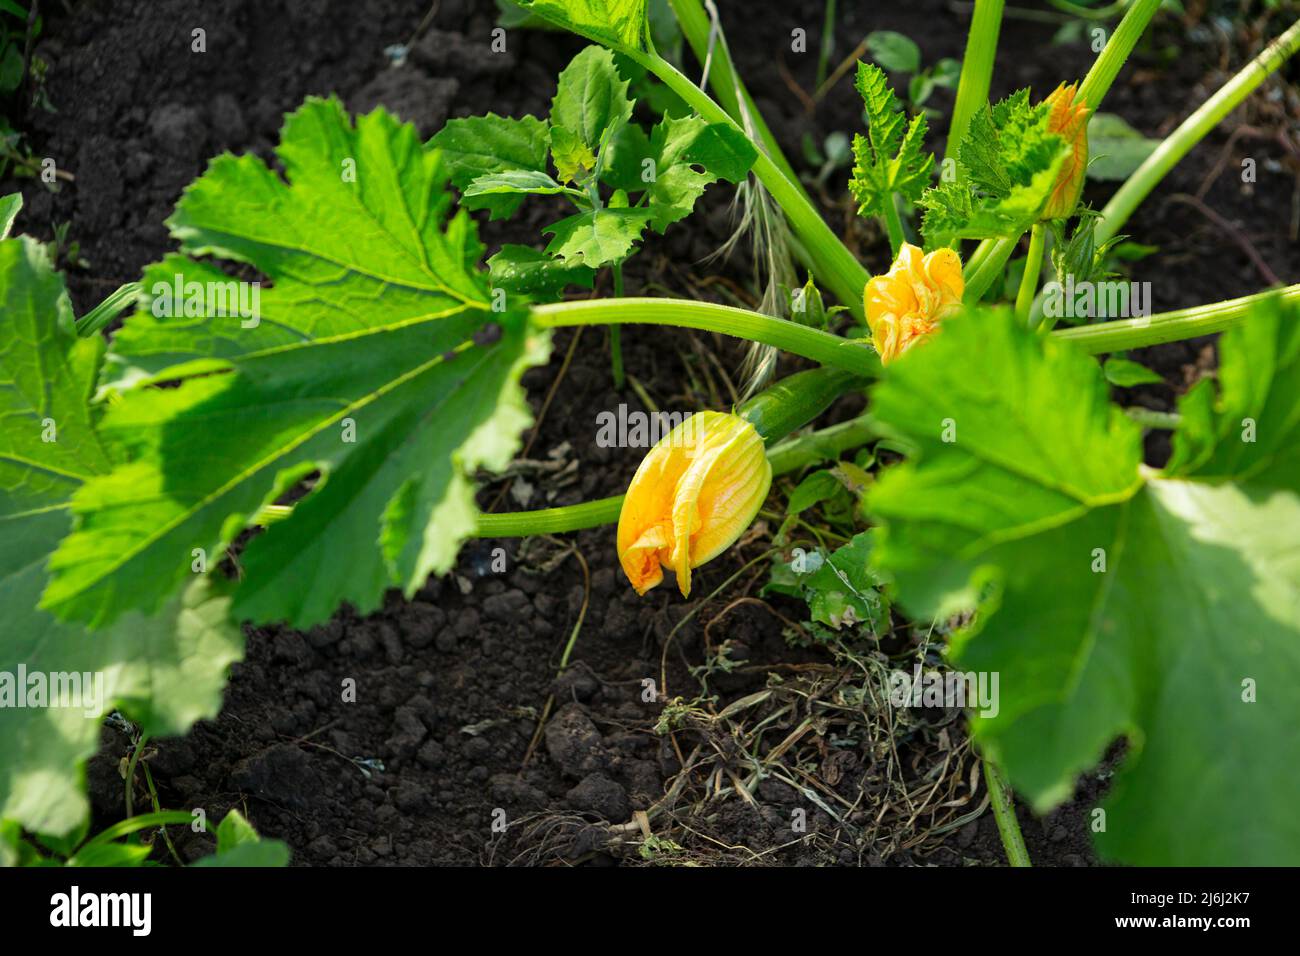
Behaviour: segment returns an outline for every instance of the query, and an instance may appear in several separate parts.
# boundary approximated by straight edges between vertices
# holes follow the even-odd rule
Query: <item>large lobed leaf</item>
[[[1109,858],[1140,864],[1267,864],[1300,862],[1300,827],[1292,803],[1300,778],[1294,758],[1295,727],[1300,724],[1300,472],[1293,466],[1298,394],[1291,374],[1300,343],[1297,318],[1264,311],[1223,339],[1223,389],[1217,416],[1196,392],[1184,404],[1181,466],[1158,476],[1141,467],[1140,433],[1109,401],[1096,361],[1021,327],[1005,312],[961,316],[947,323],[938,338],[895,363],[874,393],[874,414],[915,449],[914,459],[887,472],[870,495],[869,508],[881,526],[874,562],[893,577],[903,606],[921,619],[976,607],[974,622],[954,639],[952,654],[957,668],[1000,672],[1001,706],[995,717],[972,716],[974,732],[985,752],[1004,765],[1014,785],[1041,811],[1070,795],[1076,776],[1096,764],[1117,736],[1128,739],[1128,751],[1108,797],[1097,847]],[[1244,408],[1256,418],[1256,441],[1243,443],[1239,423]]]
[[[235,593],[233,612],[240,620],[287,620],[300,628],[325,619],[345,600],[366,611],[377,607],[387,586],[414,592],[432,572],[446,571],[475,524],[473,472],[507,465],[530,418],[518,381],[525,368],[546,360],[548,337],[530,326],[525,305],[489,293],[486,275],[474,267],[482,251],[466,212],[449,218],[448,170],[437,150],[423,150],[414,131],[380,109],[351,123],[337,101],[312,99],[288,118],[278,150],[288,182],[254,157],[220,157],[185,194],[169,224],[189,255],[210,254],[248,264],[269,278],[256,326],[209,308],[195,318],[156,317],[147,302],[114,340],[110,360],[178,384],[173,388],[135,388],[108,412],[100,429],[125,458],[110,474],[89,482],[73,499],[78,524],[51,561],[53,576],[42,603],[62,617],[102,626],[129,609],[156,609],[188,575],[195,548],[214,562],[260,510],[316,474],[318,480],[289,516],[252,540],[239,558],[244,580]],[[211,277],[216,266],[177,255],[148,274]]]
[[[96,434],[89,402],[103,351],[101,338],[78,339],[62,278],[51,268],[46,250],[28,238],[0,241],[0,501],[0,617],[0,672],[10,681],[0,694],[18,694],[20,667],[29,675],[75,675],[93,690],[102,678],[102,698],[57,706],[16,706],[16,696],[0,707],[0,819],[14,820],[30,831],[63,836],[83,824],[89,809],[81,784],[84,762],[98,747],[101,718],[92,707],[121,708],[153,734],[182,735],[196,720],[216,715],[228,665],[242,655],[242,635],[227,619],[228,601],[204,578],[195,578],[153,618],[129,613],[107,631],[91,635],[36,608],[47,579],[46,561],[70,527],[69,500],[77,489],[108,472],[112,462]]]

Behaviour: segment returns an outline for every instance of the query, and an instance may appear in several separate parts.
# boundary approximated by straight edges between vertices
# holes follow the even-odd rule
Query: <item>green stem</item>
[[[641,324],[666,325],[711,331],[766,344],[863,377],[876,377],[880,367],[878,357],[864,341],[847,339],[816,329],[735,307],[689,300],[633,298],[573,301],[540,305],[533,308],[533,318],[544,327],[615,324]]]
[[[783,210],[794,232],[814,261],[819,280],[860,320],[864,320],[862,296],[869,275],[845,245],[828,226],[800,188],[760,148],[752,171]],[[707,121],[727,124],[741,132],[745,132],[719,105],[667,61],[656,55],[625,49],[625,54],[653,73]]]
[[[814,87],[820,88],[826,79],[829,63],[833,53],[836,16],[836,0],[824,0],[824,12],[822,34],[820,39],[819,56]]]
[[[973,115],[987,103],[1005,0],[976,0],[962,63],[958,88],[944,152],[944,159],[955,158]],[[959,179],[962,172],[958,166]]]
[[[1124,409],[1125,414],[1132,420],[1140,424],[1145,428],[1163,430],[1175,430],[1181,421],[1181,417],[1178,413],[1162,412],[1138,406],[1132,406]]]
[[[1084,6],[1065,0],[1047,0],[1051,5],[1066,13],[1083,19],[1100,20],[1107,20],[1112,18],[1125,8],[1130,0],[1115,0],[1109,6],[1096,8]]]
[[[1300,283],[1280,289],[1269,290],[1243,297],[1145,317],[1107,322],[1053,331],[1051,335],[1060,340],[1072,342],[1089,354],[1103,354],[1187,339],[1223,331],[1240,323],[1257,303],[1276,297],[1280,303],[1290,307],[1300,303]]]
[[[125,803],[126,815],[129,819],[134,814],[134,801],[133,786],[136,767],[149,737],[147,733],[141,732],[140,736],[135,745],[127,766],[125,785]]]
[[[621,345],[621,326],[616,324],[610,327],[611,367],[614,385],[615,389],[621,391],[625,383],[625,378]],[[623,280],[621,262],[612,265],[613,277],[614,298],[621,298],[623,294]]]
[[[743,83],[736,73],[724,36],[719,32],[718,40],[710,50],[711,19],[699,0],[668,0],[686,40],[699,62],[709,64],[707,83],[721,105],[738,124],[751,126],[763,149],[786,178],[811,202],[810,198]]]
[[[991,760],[984,758],[983,763],[985,776],[990,794],[990,799],[995,819],[1010,866],[1015,867],[1031,867],[1029,855],[1016,817],[1012,793],[1000,769]]]
[[[1187,118],[1171,135],[1167,137],[1118,190],[1102,210],[1102,219],[1096,230],[1096,241],[1099,245],[1116,235],[1137,207],[1172,168],[1226,116],[1300,48],[1300,20],[1297,20],[1239,72]]]
[[[977,258],[979,251],[971,259],[977,264],[966,273],[963,301],[968,304],[977,303],[993,283],[998,279],[1017,245],[1019,237],[1013,239],[1001,239],[992,241],[986,254],[981,258]]]
[[[1094,110],[1098,108],[1150,21],[1161,4],[1163,0],[1135,0],[1118,25],[1081,84],[1077,98]]]
[[[885,199],[884,207],[885,211],[885,221],[890,242],[893,258],[897,258],[902,249],[905,239],[903,228],[897,207],[897,196],[891,192]]]
[[[1028,324],[1029,318],[1036,293],[1043,259],[1045,228],[1043,222],[1036,222],[1031,230],[1030,244],[1024,269],[1015,304],[1015,313],[1017,320],[1023,324]]]
[[[501,514],[479,514],[475,536],[483,538],[516,537],[581,530],[617,522],[624,496],[620,495],[565,507]],[[880,436],[880,430],[868,414],[851,420],[781,442],[768,450],[768,457],[776,476],[793,472],[816,462],[836,459],[845,451],[858,447]]]

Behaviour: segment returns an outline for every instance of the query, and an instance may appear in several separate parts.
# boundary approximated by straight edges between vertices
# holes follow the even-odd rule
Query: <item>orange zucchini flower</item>
[[[1078,203],[1085,180],[1089,150],[1087,136],[1088,121],[1091,111],[1085,103],[1075,103],[1078,85],[1062,83],[1044,101],[1050,105],[1047,131],[1061,136],[1072,150],[1061,168],[1040,219],[1047,220],[1067,218],[1072,215]]]
[[[864,292],[864,304],[875,347],[883,364],[892,361],[917,342],[933,333],[941,321],[960,309],[964,287],[960,258],[952,249],[942,248],[925,255],[919,247],[905,243],[889,272],[869,279]]]
[[[622,567],[639,595],[663,581],[663,566],[673,569],[682,596],[690,596],[691,569],[706,563],[734,543],[750,524],[769,491],[772,474],[763,441],[751,423],[734,414],[707,411],[690,416],[650,449],[631,481],[621,509],[617,533],[617,549]]]

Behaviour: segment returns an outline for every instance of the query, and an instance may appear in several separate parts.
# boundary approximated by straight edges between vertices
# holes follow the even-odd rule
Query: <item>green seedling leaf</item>
[[[250,265],[272,280],[252,318],[217,309],[205,298],[194,316],[157,309],[168,287],[144,285],[154,301],[129,318],[111,350],[119,368],[142,366],[177,387],[131,389],[105,416],[100,430],[123,457],[111,473],[88,482],[73,499],[79,524],[54,555],[43,605],[65,618],[104,626],[128,610],[157,608],[190,574],[194,548],[216,561],[260,509],[317,475],[291,514],[250,541],[239,560],[245,576],[233,599],[237,618],[307,626],[327,619],[343,600],[365,613],[377,607],[388,586],[414,593],[431,573],[447,571],[476,521],[472,476],[476,469],[500,470],[509,462],[530,419],[518,381],[525,368],[546,360],[549,339],[530,325],[524,304],[490,292],[472,222],[463,210],[449,219],[448,172],[438,151],[422,150],[414,130],[380,109],[352,123],[336,100],[311,99],[287,121],[278,151],[288,182],[255,157],[220,157],[186,192],[169,224],[187,255],[211,254]],[[179,255],[169,260],[183,291],[193,275],[209,277],[214,267]]]
[[[46,562],[71,527],[70,500],[80,488],[108,474],[113,462],[95,427],[96,412],[89,405],[104,348],[100,337],[78,338],[62,278],[52,269],[46,249],[28,238],[0,241],[0,511],[0,616],[0,816],[36,833],[63,836],[83,829],[89,810],[83,791],[84,762],[97,751],[103,715],[118,707],[156,736],[183,735],[196,720],[216,716],[229,664],[242,655],[243,637],[227,616],[228,600],[207,577],[192,575],[179,597],[168,601],[154,618],[128,613],[114,627],[93,636],[36,608],[47,582]]]
[[[892,196],[896,193],[913,202],[918,200],[929,181],[934,162],[933,154],[922,152],[928,125],[923,115],[917,115],[907,122],[901,103],[890,87],[883,71],[873,65],[859,62],[855,85],[864,101],[868,124],[868,136],[856,134],[853,141],[854,165],[849,185],[861,215],[884,217],[887,203],[893,202]]]
[[[453,185],[464,191],[474,180],[484,175],[511,172],[547,173],[548,128],[546,123],[531,116],[515,119],[489,114],[485,116],[449,120],[445,127],[429,140],[427,147],[441,151],[443,166]],[[515,213],[523,199],[521,194],[490,194],[469,200],[467,208],[489,210],[491,219],[507,218]]]
[[[567,266],[582,266],[593,268],[622,261],[629,255],[654,213],[648,208],[599,208],[568,217],[545,228],[543,232],[553,237],[545,250],[547,254],[559,258]]]
[[[598,152],[604,141],[631,118],[633,104],[628,94],[628,82],[619,75],[612,52],[601,47],[591,46],[581,51],[559,75],[557,91],[552,102],[550,120],[552,129],[563,128],[591,151]]]
[[[508,244],[488,260],[492,287],[528,295],[538,301],[555,300],[569,285],[590,289],[594,286],[595,271],[585,266],[571,266],[531,247]]]
[[[200,867],[280,867],[288,865],[289,854],[287,846],[280,840],[264,840],[238,810],[231,809],[223,819],[217,830],[217,847],[214,855],[197,860],[193,865]]]
[[[918,45],[904,34],[888,30],[871,32],[866,38],[867,50],[879,65],[889,72],[914,73],[920,69],[921,55]]]
[[[973,621],[954,635],[950,653],[959,668],[1000,674],[999,713],[970,718],[977,742],[1040,813],[1071,795],[1077,775],[1095,765],[1118,736],[1127,737],[1128,751],[1105,802],[1096,840],[1103,857],[1137,865],[1295,864],[1300,858],[1300,833],[1291,796],[1300,786],[1300,768],[1292,759],[1300,708],[1300,570],[1293,541],[1300,514],[1294,443],[1296,376],[1287,374],[1300,348],[1297,318],[1255,314],[1223,344],[1224,362],[1240,371],[1262,360],[1281,375],[1227,375],[1218,404],[1223,416],[1256,409],[1259,441],[1247,443],[1212,416],[1198,418],[1184,402],[1186,451],[1178,468],[1159,475],[1141,468],[1141,430],[1111,403],[1098,363],[1069,346],[1027,330],[1006,311],[951,318],[933,341],[894,362],[873,394],[873,414],[914,450],[910,461],[887,470],[867,499],[880,531],[873,562],[893,579],[902,605],[919,621],[975,609]]]
[[[1155,150],[1162,141],[1145,137],[1118,115],[1110,113],[1095,113],[1088,121],[1088,140],[1090,147],[1090,159],[1087,171],[1088,178],[1103,181],[1121,181],[1127,179]]]
[[[518,0],[519,6],[557,25],[601,44],[622,49],[644,50],[647,30],[647,0]]]
[[[7,238],[11,231],[15,219],[22,207],[22,194],[15,193],[0,197],[0,240]]]
[[[1134,361],[1127,359],[1115,357],[1110,357],[1103,365],[1103,372],[1107,381],[1114,386],[1126,388],[1144,384],[1159,384],[1163,382],[1162,377],[1153,371]]]
[[[1072,153],[1063,137],[1047,132],[1050,109],[1046,103],[1029,104],[1029,90],[1021,90],[1007,99],[975,113],[958,152],[959,163],[966,176],[955,182],[944,182],[923,192],[918,202],[926,210],[922,228],[928,249],[949,244],[957,239],[1012,238],[1027,230],[1039,217],[1050,198],[1059,172]]]

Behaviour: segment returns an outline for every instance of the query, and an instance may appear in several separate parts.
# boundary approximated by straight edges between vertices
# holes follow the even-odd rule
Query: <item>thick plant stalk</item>
[[[721,333],[772,346],[863,377],[875,377],[881,366],[877,354],[862,340],[851,340],[789,321],[730,306],[687,300],[652,298],[587,300],[540,305],[533,308],[534,319],[541,325],[551,327],[615,324],[645,324],[677,326]]]
[[[944,159],[954,158],[974,113],[987,103],[1005,0],[975,0],[974,11],[963,58],[958,88],[944,152]]]
[[[1077,98],[1094,110],[1098,108],[1150,21],[1161,4],[1163,0],[1135,0],[1118,25],[1081,84]]]
[[[568,532],[617,523],[624,496],[620,495],[570,506],[523,512],[479,515],[475,537],[520,537],[539,534]],[[858,447],[880,436],[880,430],[868,414],[854,419],[781,442],[768,449],[768,457],[775,476],[793,472],[809,464],[835,458],[845,451]]]
[[[1036,293],[1044,254],[1045,226],[1040,221],[1032,227],[1030,245],[1021,282],[1015,304],[1015,315],[1020,322],[1028,324],[1029,319]]]
[[[1269,290],[1240,298],[1139,318],[1120,320],[1053,331],[1051,336],[1065,341],[1069,341],[1090,354],[1100,354],[1183,340],[1227,330],[1243,321],[1255,304],[1273,298],[1288,306],[1300,305],[1300,283],[1277,290]]]
[[[1171,134],[1157,148],[1125,182],[1104,207],[1096,232],[1096,240],[1099,245],[1117,234],[1137,207],[1176,164],[1269,76],[1282,66],[1300,47],[1300,20],[1297,20],[1230,80],[1196,110]]]
[[[878,363],[867,370],[862,357],[875,355],[858,342],[740,309],[685,300],[657,299],[586,300],[534,307],[540,324],[553,327],[621,322],[683,326],[751,338],[821,361],[821,355],[835,360],[824,363],[853,373],[841,379],[844,390],[878,371]],[[1114,321],[1052,332],[1051,337],[1072,342],[1088,354],[1103,354],[1200,336],[1224,330],[1242,322],[1256,304],[1274,297],[1285,306],[1300,306],[1300,283],[1281,289],[1143,318]],[[500,515],[480,515],[477,537],[506,537],[577,530],[617,522],[622,496],[561,508]],[[868,415],[846,424],[775,446],[768,453],[777,475],[880,436]],[[779,344],[778,333],[792,333]]]

